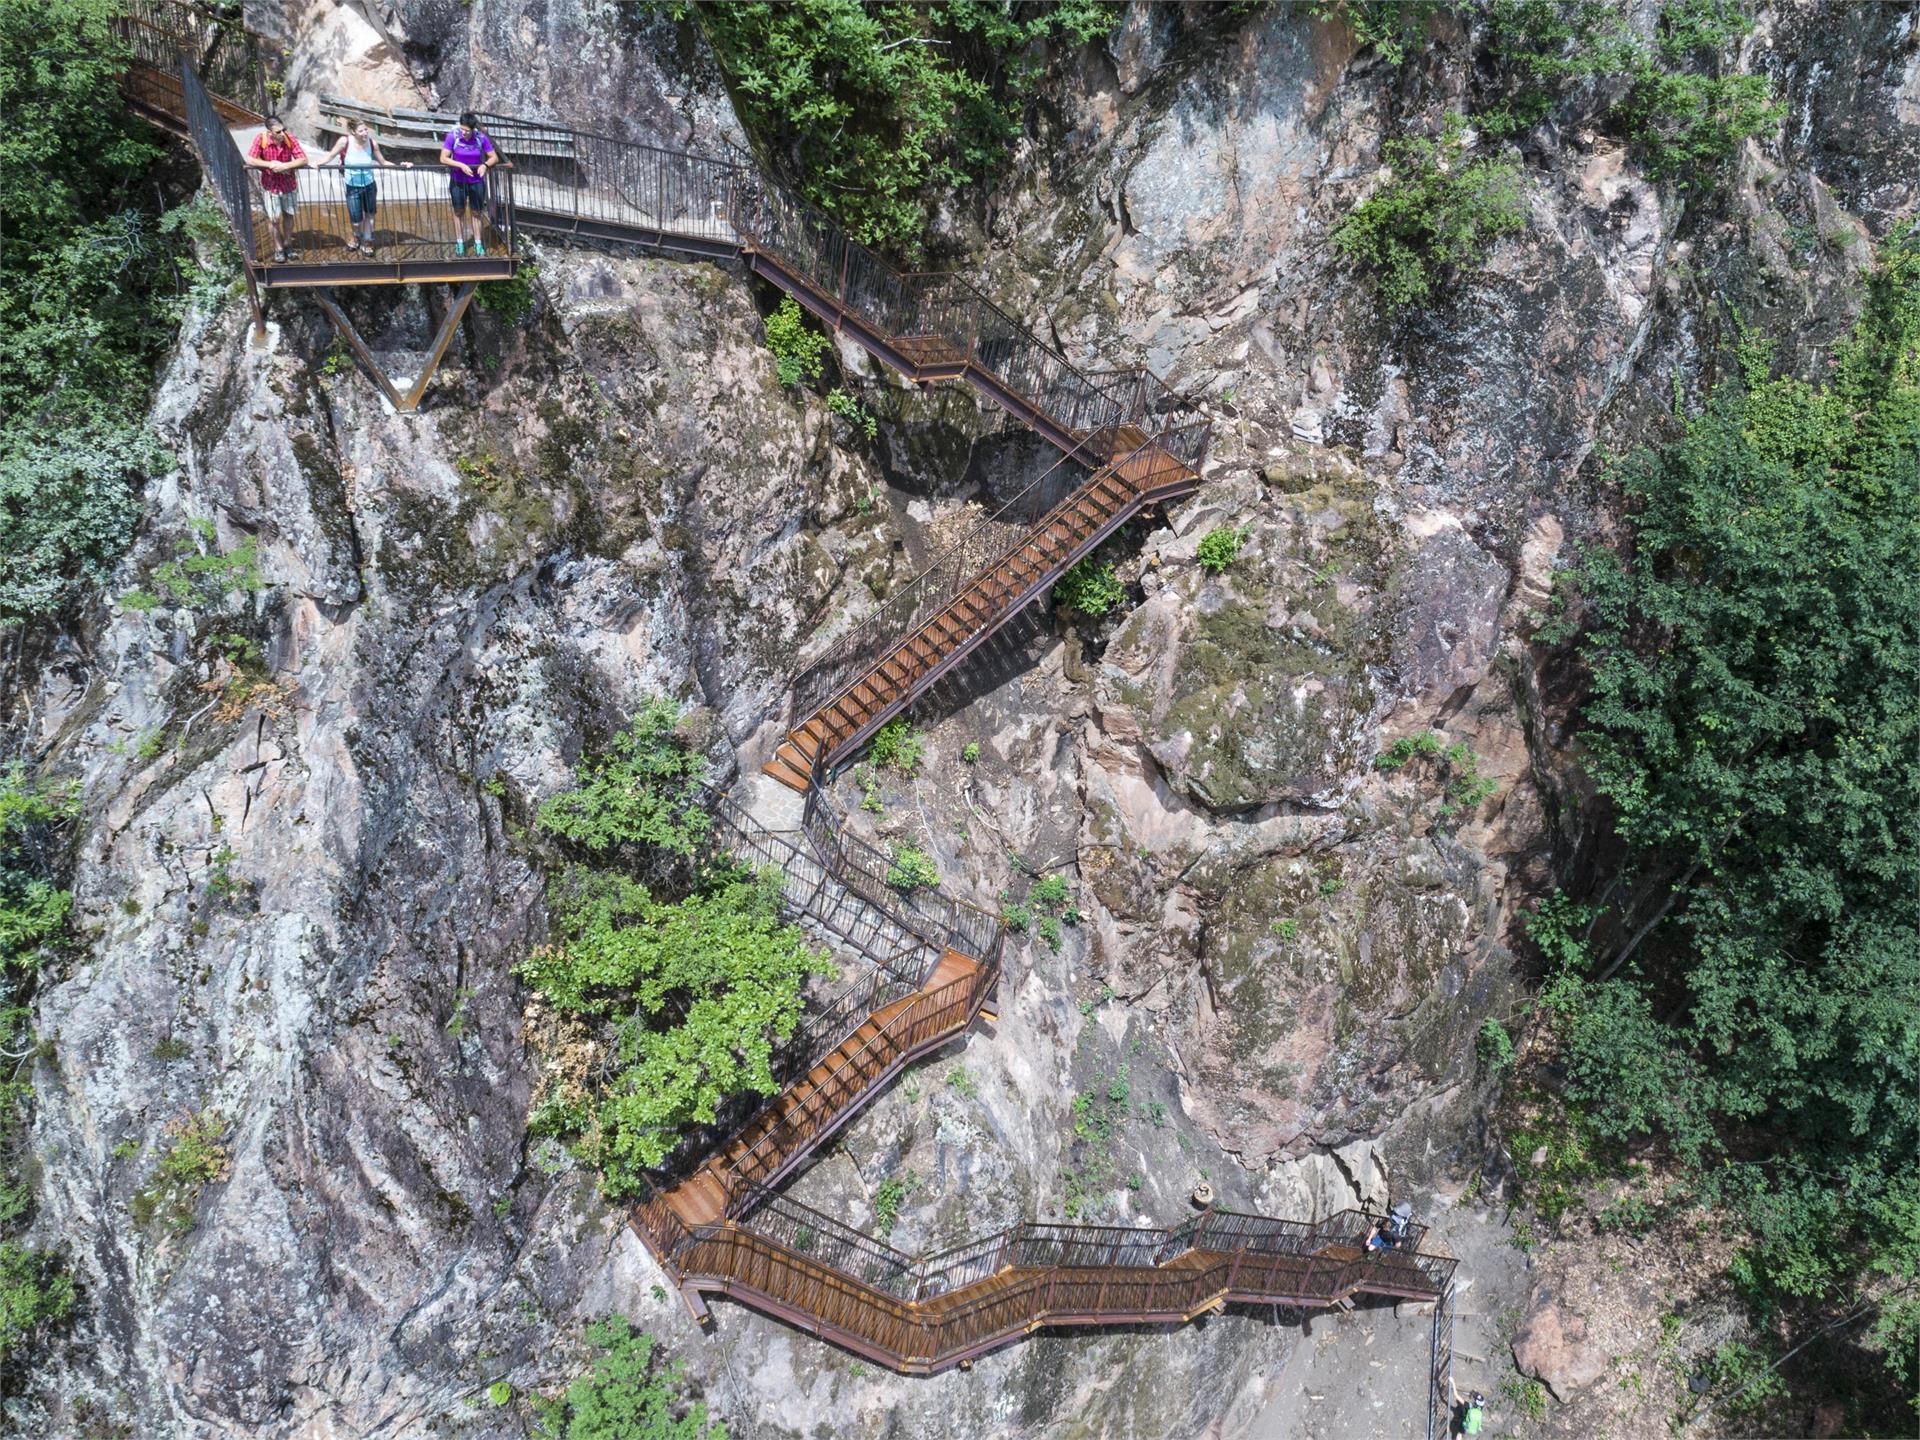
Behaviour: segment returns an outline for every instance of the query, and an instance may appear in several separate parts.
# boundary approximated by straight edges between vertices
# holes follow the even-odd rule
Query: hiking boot
[[[484,256],[486,252],[483,242],[476,239],[474,242],[474,252],[476,256]]]
[[[464,256],[464,239],[457,239],[453,245],[453,251],[456,256]]]

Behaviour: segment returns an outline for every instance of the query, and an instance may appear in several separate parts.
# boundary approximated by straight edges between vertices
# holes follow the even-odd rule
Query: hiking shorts
[[[361,186],[350,186],[346,188],[346,206],[350,223],[356,225],[374,218],[377,207],[377,187],[373,183]]]
[[[263,191],[266,212],[270,219],[281,215],[291,219],[297,214],[298,194],[297,188],[283,192]]]
[[[457,178],[450,181],[450,200],[453,208],[457,213],[464,208],[477,216],[486,210],[488,185],[484,180],[469,182]]]

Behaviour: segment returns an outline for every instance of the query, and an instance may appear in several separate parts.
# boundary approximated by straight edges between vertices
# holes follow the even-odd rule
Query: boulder
[[[1511,1344],[1515,1363],[1521,1373],[1542,1381],[1559,1401],[1566,1402],[1573,1392],[1595,1383],[1606,1371],[1606,1358],[1588,1339],[1586,1320],[1561,1305],[1548,1291],[1536,1290],[1525,1321]]]

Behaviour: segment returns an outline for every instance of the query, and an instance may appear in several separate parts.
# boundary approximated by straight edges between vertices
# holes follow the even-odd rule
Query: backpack
[[[1410,1202],[1402,1201],[1391,1208],[1383,1231],[1398,1241],[1406,1237],[1413,1218],[1413,1209]]]
[[[1468,1404],[1463,1407],[1460,1431],[1461,1435],[1477,1435],[1481,1433],[1484,1422],[1484,1410],[1479,1406]]]

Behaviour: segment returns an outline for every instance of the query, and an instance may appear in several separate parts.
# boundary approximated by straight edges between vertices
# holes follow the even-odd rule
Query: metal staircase
[[[978,1017],[993,1018],[1004,934],[996,917],[934,889],[898,889],[885,856],[852,836],[818,781],[1135,513],[1189,494],[1199,483],[1209,424],[1145,370],[1080,371],[960,276],[900,274],[752,165],[638,145],[560,126],[501,121],[538,136],[512,177],[516,224],[740,261],[911,380],[965,382],[1058,446],[1061,460],[897,591],[795,682],[794,723],[766,770],[807,795],[801,834],[771,833],[720,795],[701,796],[712,823],[694,853],[661,862],[778,868],[784,913],[859,962],[852,977],[814,1001],[779,1058],[780,1093],[732,1113],[697,1165],[632,1208],[631,1226],[701,1316],[706,1295],[723,1293],[899,1371],[930,1374],[1047,1326],[1183,1321],[1235,1301],[1327,1307],[1363,1293],[1434,1301],[1446,1293],[1456,1261],[1421,1249],[1421,1226],[1395,1251],[1367,1252],[1368,1217],[1349,1211],[1314,1224],[1211,1209],[1165,1229],[1028,1222],[913,1257],[774,1191],[913,1059],[964,1035]],[[122,86],[136,110],[194,137],[247,253],[252,255],[247,177],[219,143],[220,128],[264,109],[266,76],[259,37],[180,0],[137,0],[122,15],[135,58]],[[425,135],[451,117],[408,111],[404,123]]]

